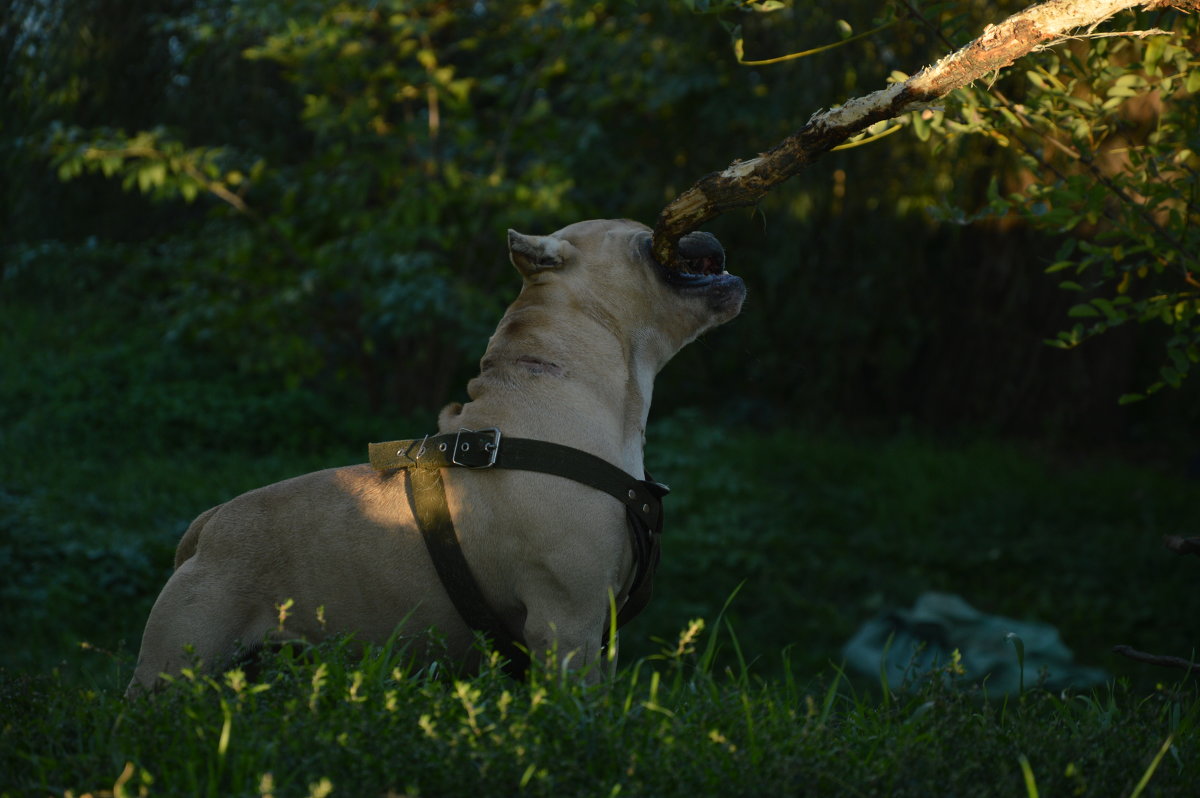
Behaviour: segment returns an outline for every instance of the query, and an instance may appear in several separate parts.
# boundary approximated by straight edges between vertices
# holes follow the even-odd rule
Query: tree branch
[[[1177,668],[1190,672],[1200,673],[1200,664],[1183,658],[1171,656],[1155,655],[1140,651],[1126,645],[1117,645],[1111,650],[1115,653],[1137,661],[1157,666]]]
[[[1102,172],[1091,157],[1086,157],[1075,148],[1064,144],[1057,137],[1037,128],[1017,105],[1011,102],[1003,92],[996,89],[991,91],[1000,104],[1014,115],[1023,127],[1063,153],[1072,160],[1085,166],[1096,180],[1122,203],[1131,209],[1159,236],[1172,245],[1173,250],[1189,260],[1195,260],[1196,256],[1187,254],[1187,248],[1169,231],[1162,227],[1142,203],[1136,201],[1110,178]],[[1044,169],[1055,174],[1062,181],[1066,182],[1066,175],[1042,156],[1022,136],[1013,136],[1024,151]],[[952,49],[952,43],[920,11],[904,0],[904,4],[910,15],[934,33],[947,47]],[[1125,35],[1141,37],[1168,34],[1165,30],[1155,28],[1147,31],[1125,32],[1118,34],[1089,34],[1093,38],[1104,36]],[[1115,215],[1105,210],[1105,215],[1112,221],[1118,221]],[[1159,256],[1160,263],[1167,264],[1165,260]]]
[[[1190,672],[1200,673],[1200,664],[1195,661],[1173,656],[1155,655],[1137,650],[1127,645],[1118,645],[1113,648],[1113,652],[1134,660],[1158,666],[1177,668]],[[1163,541],[1166,548],[1180,555],[1192,554],[1200,556],[1200,538],[1185,538],[1178,536],[1164,536]]]
[[[1165,547],[1176,554],[1183,555],[1190,554],[1200,556],[1200,537],[1186,538],[1178,536],[1164,536],[1163,542]]]
[[[770,150],[748,161],[737,160],[723,171],[708,174],[668,204],[660,213],[654,232],[653,252],[658,262],[670,268],[679,268],[677,246],[680,238],[707,221],[733,208],[753,205],[778,184],[794,176],[826,152],[875,123],[910,112],[1010,65],[1021,56],[1053,45],[1075,33],[1091,34],[1096,26],[1120,12],[1138,7],[1200,10],[1200,0],[1047,0],[984,30],[973,42],[919,71],[905,81],[849,101],[842,106],[814,114],[802,128]]]

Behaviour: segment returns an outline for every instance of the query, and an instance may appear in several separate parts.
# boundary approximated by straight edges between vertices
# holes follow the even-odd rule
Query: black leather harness
[[[404,470],[408,499],[439,577],[462,618],[472,629],[485,634],[508,663],[504,670],[516,678],[523,678],[529,666],[529,653],[518,635],[506,627],[487,602],[460,547],[447,504],[441,472],[442,468],[459,467],[476,470],[498,468],[533,471],[564,477],[602,491],[621,501],[626,510],[635,569],[628,597],[618,613],[617,624],[619,628],[641,612],[649,601],[654,573],[660,558],[660,538],[663,522],[662,499],[670,489],[648,476],[639,480],[605,460],[578,449],[539,440],[503,437],[499,429],[466,430],[429,437],[369,444],[371,466],[381,471]]]

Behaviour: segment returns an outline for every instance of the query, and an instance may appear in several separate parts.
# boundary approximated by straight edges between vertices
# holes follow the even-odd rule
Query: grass
[[[1162,534],[1195,535],[1195,482],[1114,459],[1074,458],[984,437],[954,440],[720,423],[691,411],[651,420],[647,456],[652,473],[671,484],[663,562],[650,608],[622,636],[622,666],[606,684],[589,689],[544,673],[519,686],[492,670],[467,680],[409,663],[400,642],[354,659],[336,642],[303,659],[282,652],[256,684],[234,674],[185,677],[155,701],[126,703],[120,697],[149,606],[169,573],[174,543],[195,514],[242,491],[309,470],[363,460],[366,442],[431,429],[433,417],[352,413],[314,389],[286,389],[227,372],[210,358],[165,339],[152,313],[115,288],[92,284],[0,293],[0,795],[708,795],[1191,795],[1200,776],[1195,685],[1111,654],[1114,643],[1188,657],[1196,645],[1196,562],[1163,552]],[[1097,693],[1051,694],[1029,673],[1020,696],[988,695],[987,683],[949,669],[903,686],[840,670],[841,648],[863,621],[929,590],[957,593],[985,612],[1054,624],[1081,663],[1106,669],[1114,679]]]
[[[674,649],[624,668],[609,682],[593,687],[538,670],[527,685],[512,683],[495,668],[463,681],[433,667],[414,668],[401,644],[370,649],[363,658],[347,656],[345,644],[328,644],[303,659],[284,649],[255,684],[237,670],[216,678],[187,673],[152,701],[124,702],[112,691],[70,684],[60,673],[2,679],[1,795],[430,795],[663,796],[804,794],[916,796],[941,795],[1130,795],[1145,781],[1144,795],[1192,795],[1200,756],[1199,703],[1193,686],[1172,687],[1141,698],[1118,686],[1097,695],[1056,696],[1038,689],[1012,699],[993,699],[944,673],[884,701],[849,690],[836,674],[827,682],[715,672],[703,639],[691,627]]]
[[[980,439],[957,444],[910,436],[862,439],[836,433],[713,427],[696,418],[677,416],[650,428],[651,471],[667,473],[678,489],[669,497],[662,583],[669,594],[655,609],[656,634],[670,634],[690,617],[710,612],[713,595],[726,596],[742,581],[746,584],[729,613],[750,655],[770,670],[775,652],[791,644],[801,669],[814,672],[833,658],[860,623],[888,607],[908,607],[922,591],[957,593],[984,612],[1056,625],[1078,660],[1152,687],[1157,676],[1110,653],[1116,643],[1190,656],[1198,640],[1188,619],[1200,610],[1200,599],[1189,590],[1197,564],[1163,551],[1162,535],[1194,533],[1196,484],[1142,467],[1107,460],[1072,462],[1008,443]]]

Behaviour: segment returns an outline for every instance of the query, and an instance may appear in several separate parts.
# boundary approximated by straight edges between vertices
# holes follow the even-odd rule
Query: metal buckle
[[[451,457],[451,464],[473,469],[485,469],[495,466],[498,455],[501,433],[497,427],[475,430],[461,428],[456,436]],[[463,433],[476,434],[491,433],[492,437],[491,441],[484,443],[482,447],[483,454],[482,461],[472,452],[470,442],[461,440]]]

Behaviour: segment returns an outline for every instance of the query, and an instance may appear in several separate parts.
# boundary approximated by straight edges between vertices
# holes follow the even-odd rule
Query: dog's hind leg
[[[176,570],[154,604],[147,622],[134,674],[125,695],[129,697],[160,687],[162,674],[177,675],[184,667],[195,666],[206,672],[214,672],[227,665],[241,644],[251,647],[258,646],[271,626],[270,616],[260,611],[248,597],[233,590],[221,579],[205,572],[195,559],[188,559]]]

